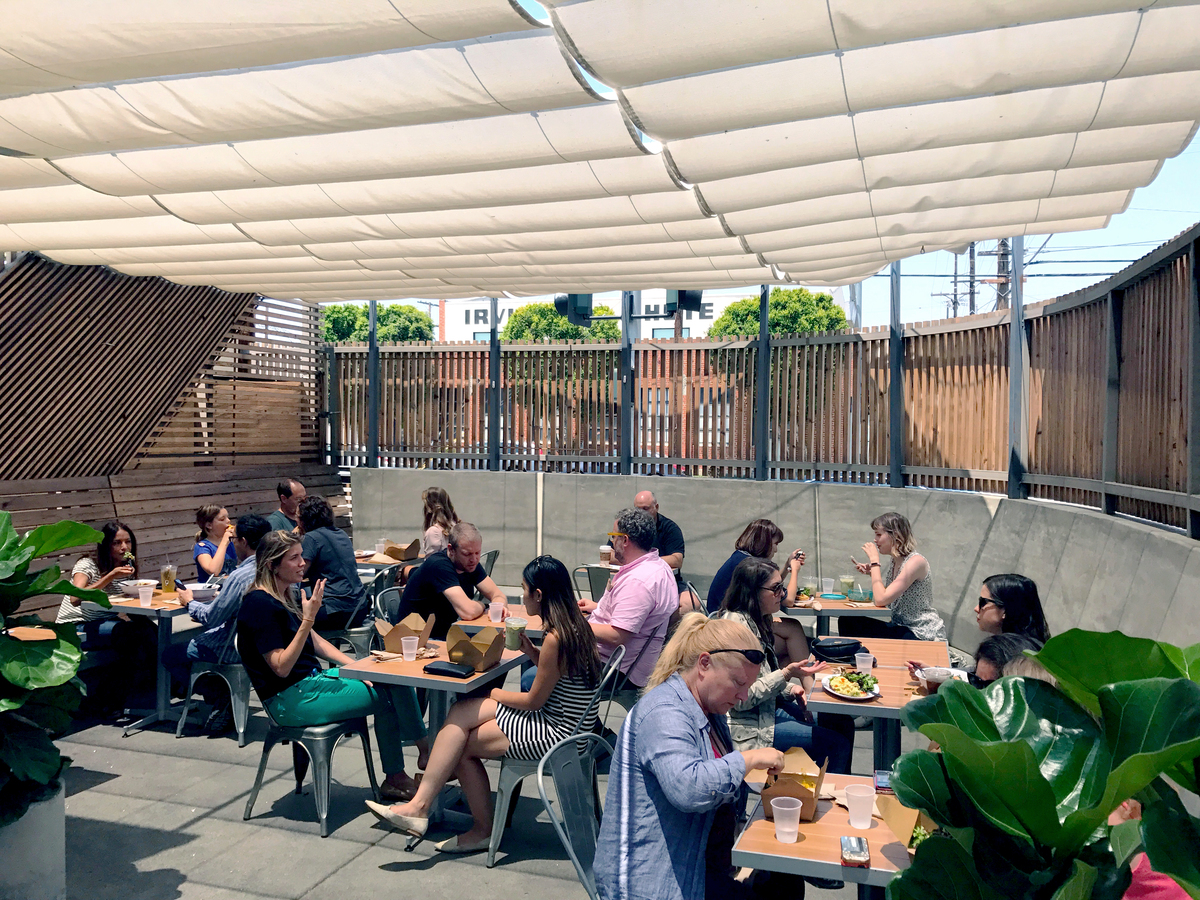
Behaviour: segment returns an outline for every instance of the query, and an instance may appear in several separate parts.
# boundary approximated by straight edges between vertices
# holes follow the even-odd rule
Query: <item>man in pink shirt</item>
[[[614,559],[620,566],[598,604],[588,600],[579,601],[580,609],[589,614],[589,622],[597,639],[602,659],[606,661],[620,644],[625,646],[625,657],[620,667],[626,684],[640,688],[644,686],[659,656],[670,618],[680,608],[679,595],[673,572],[652,547],[656,536],[655,521],[649,513],[641,509],[627,508],[619,512],[610,535]]]

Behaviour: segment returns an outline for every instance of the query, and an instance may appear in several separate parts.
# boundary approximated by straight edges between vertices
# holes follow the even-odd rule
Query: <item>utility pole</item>
[[[1011,278],[1011,247],[1009,239],[999,239],[996,252],[997,260],[997,309],[1006,309],[1010,308],[1012,283]]]
[[[945,297],[949,302],[949,310],[951,318],[957,318],[960,304],[959,281],[959,265],[958,254],[952,252],[954,263],[954,271],[952,279],[952,288],[950,292],[943,292],[931,295],[936,296]]]
[[[969,314],[973,316],[976,312],[976,246],[975,242],[971,242],[969,249]]]

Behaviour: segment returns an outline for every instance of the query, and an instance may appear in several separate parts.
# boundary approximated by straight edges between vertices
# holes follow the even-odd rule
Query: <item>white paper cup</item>
[[[419,638],[416,636],[405,636],[401,638],[402,656],[405,661],[415,661],[418,649]]]
[[[833,578],[822,578],[822,593],[833,593],[835,581]]]
[[[386,541],[382,540],[375,543],[375,552],[378,554],[384,554],[386,547]]]
[[[603,564],[612,564],[612,547],[609,545],[603,545],[599,547],[600,561]]]
[[[782,843],[796,843],[798,835],[798,826],[802,803],[800,799],[789,797],[779,797],[771,800],[775,829],[776,839]]]
[[[503,620],[503,616],[505,605],[499,602],[490,602],[488,609],[488,615],[491,622],[498,624]]]
[[[151,607],[154,590],[154,585],[140,585],[138,589],[139,601],[141,607]]]
[[[861,830],[870,829],[875,793],[874,787],[869,785],[849,785],[846,789],[846,793],[850,827]]]
[[[870,674],[872,670],[874,661],[873,653],[867,652],[865,653],[859,653],[855,654],[855,659],[858,672],[865,674]]]

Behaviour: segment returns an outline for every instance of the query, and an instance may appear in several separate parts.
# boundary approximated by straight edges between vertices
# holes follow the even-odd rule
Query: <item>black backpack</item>
[[[810,650],[815,658],[820,661],[837,664],[855,664],[855,654],[864,652],[864,645],[857,639],[841,637],[821,637],[810,642]]]

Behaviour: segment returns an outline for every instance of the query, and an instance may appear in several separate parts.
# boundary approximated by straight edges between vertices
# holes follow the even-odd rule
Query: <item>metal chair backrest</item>
[[[402,564],[398,563],[386,567],[377,572],[366,589],[370,602],[374,605],[380,592],[395,585],[402,568]]]
[[[394,624],[397,620],[402,592],[399,587],[386,587],[375,597],[375,617]]]
[[[537,767],[538,790],[549,818],[577,872],[579,878],[592,900],[597,898],[594,871],[594,860],[599,827],[591,771],[591,758],[603,749],[612,754],[612,747],[600,736],[590,733],[575,737],[568,737],[555,744],[542,758]],[[556,803],[552,805],[547,793],[546,776],[553,780]],[[576,746],[579,742],[585,744],[585,752],[581,755]]]
[[[485,552],[482,556],[481,563],[487,575],[491,576],[495,563],[500,553],[500,549],[495,549]]]
[[[593,565],[587,566],[590,589],[593,602],[599,602],[606,590],[613,574],[609,568],[603,566]]]
[[[572,734],[578,734],[582,732],[586,724],[596,711],[602,698],[605,689],[609,682],[614,680],[619,673],[619,666],[625,655],[625,649],[624,645],[618,645],[609,660],[604,666],[591,700],[589,704],[574,727]]]

